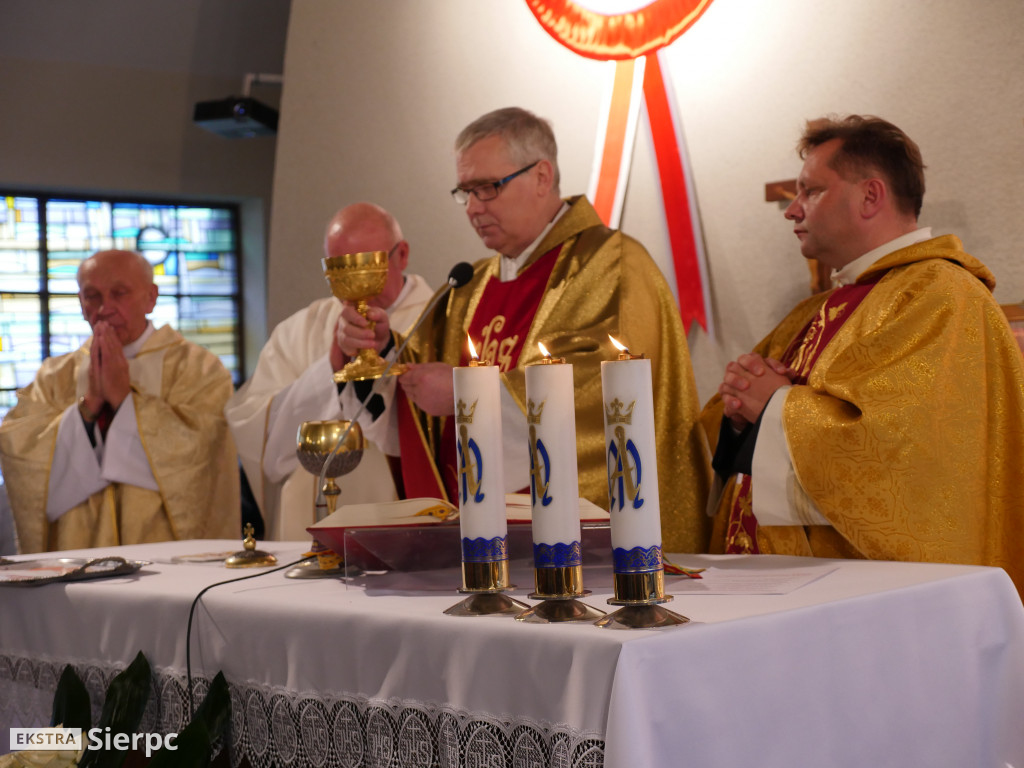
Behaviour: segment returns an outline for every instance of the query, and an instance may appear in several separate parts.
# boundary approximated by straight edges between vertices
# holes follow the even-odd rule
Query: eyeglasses
[[[471,194],[481,201],[488,201],[496,198],[502,187],[515,178],[528,171],[538,164],[540,159],[515,172],[499,180],[480,184],[468,189],[460,187],[454,188],[451,192],[452,197],[458,204],[466,205]]]

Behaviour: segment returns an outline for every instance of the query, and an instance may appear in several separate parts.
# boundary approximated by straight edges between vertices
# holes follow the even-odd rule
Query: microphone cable
[[[329,454],[319,477],[319,489],[324,485],[328,466],[351,431],[358,418],[366,410],[367,404],[373,395],[378,382],[386,377],[392,368],[398,361],[412,336],[420,326],[427,315],[435,308],[442,298],[449,295],[451,291],[468,283],[473,275],[473,268],[468,262],[459,262],[450,271],[447,282],[447,287],[434,297],[421,313],[379,379],[375,381],[370,392],[350,421],[349,425],[339,438]],[[186,632],[186,664],[188,709],[190,720],[194,715],[193,683],[191,665],[191,634],[195,610],[202,596],[212,588],[262,576],[296,566],[313,558],[304,556],[298,560],[266,570],[210,584],[201,590],[195,597],[190,607]]]
[[[293,567],[313,558],[309,557],[304,557],[290,563],[254,573],[214,583],[205,587],[195,596],[189,611],[186,634],[186,663],[187,685],[187,697],[189,716],[190,721],[195,714],[193,696],[193,684],[191,666],[191,635],[194,613],[201,597],[208,591],[214,587],[263,576],[274,572]]]

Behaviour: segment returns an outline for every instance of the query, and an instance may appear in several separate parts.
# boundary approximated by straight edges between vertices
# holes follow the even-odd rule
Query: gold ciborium
[[[335,511],[340,491],[334,479],[353,471],[361,460],[364,449],[364,438],[359,424],[343,420],[308,421],[301,424],[297,434],[297,457],[302,467],[319,478],[316,501],[312,514],[312,523],[318,522]],[[345,573],[342,553],[333,553],[314,539],[312,551],[318,557],[289,570],[286,576],[293,578],[307,578],[340,575]],[[334,451],[339,439],[344,435],[344,442]]]
[[[334,296],[342,300],[355,303],[357,311],[366,319],[369,300],[381,293],[387,282],[389,257],[387,251],[371,251],[346,254],[323,258],[322,263],[326,278]],[[388,366],[387,362],[372,348],[358,349],[358,355],[333,375],[338,383],[381,378]],[[404,372],[405,366],[395,365],[387,372],[394,375]],[[371,331],[375,325],[372,321],[368,321]]]
[[[316,475],[324,477],[323,485],[319,490],[325,498],[326,506],[324,514],[314,513],[314,523],[335,511],[337,499],[341,492],[333,479],[354,470],[361,460],[364,448],[363,434],[359,424],[343,420],[309,421],[300,424],[297,436],[297,456],[301,467]],[[343,443],[331,457],[332,450],[351,423],[351,428]]]

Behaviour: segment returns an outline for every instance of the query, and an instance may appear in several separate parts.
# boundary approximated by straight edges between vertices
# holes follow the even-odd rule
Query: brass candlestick
[[[531,623],[551,623],[577,621],[593,621],[605,616],[605,612],[595,608],[577,599],[591,593],[583,588],[582,565],[579,565],[557,565],[549,567],[535,567],[535,591],[528,596],[532,599],[537,599],[543,601],[516,615],[516,620]],[[580,545],[577,541],[577,551]]]
[[[527,605],[504,594],[516,586],[509,583],[509,570],[506,539],[495,539],[490,542],[479,540],[472,542],[463,541],[463,560],[462,564],[463,586],[457,591],[470,596],[443,612],[448,615],[461,616],[471,616],[517,614],[526,609]],[[471,549],[481,551],[469,553]]]
[[[366,319],[369,300],[381,293],[387,283],[389,258],[386,250],[345,254],[321,259],[325,276],[331,287],[333,295],[342,300],[355,303],[357,311]],[[334,373],[334,380],[339,383],[380,378],[387,368],[387,362],[372,348],[359,349],[357,355],[339,371]],[[396,364],[388,371],[389,375],[399,375],[405,371],[405,365]],[[374,322],[368,321],[371,331],[374,326]]]
[[[609,604],[624,606],[594,623],[599,627],[617,629],[651,628],[671,626],[688,623],[688,618],[659,605],[673,600],[673,596],[664,594],[664,571],[660,545],[647,550],[637,549],[626,552],[621,549],[614,550],[614,572],[613,576],[614,598],[607,599]]]
[[[305,421],[298,430],[296,455],[302,467],[319,478],[322,474],[324,478],[323,486],[318,488],[317,497],[312,514],[312,524],[335,512],[340,490],[335,482],[335,478],[353,471],[361,460],[364,449],[364,438],[359,424],[343,420]],[[321,544],[314,538],[312,550],[318,557],[291,569],[285,575],[291,578],[310,578],[345,575],[343,553],[336,553]],[[348,433],[343,443],[334,450],[340,438],[345,434],[347,429]]]

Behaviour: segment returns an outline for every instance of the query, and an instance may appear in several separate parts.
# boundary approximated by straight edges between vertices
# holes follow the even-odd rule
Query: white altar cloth
[[[468,752],[487,757],[488,765],[649,766],[930,765],[1024,767],[1024,608],[1008,576],[999,569],[950,565],[821,560],[767,556],[677,556],[679,564],[766,575],[779,568],[835,566],[835,570],[784,595],[700,595],[701,582],[667,578],[667,592],[678,595],[668,607],[691,618],[691,624],[664,630],[615,631],[584,624],[527,625],[507,617],[459,618],[441,613],[458,600],[459,572],[369,575],[352,580],[297,580],[277,572],[209,590],[197,608],[192,635],[192,675],[206,681],[222,670],[232,687],[235,763],[245,754],[255,764],[357,765],[345,752],[373,755],[373,765],[466,765]],[[252,573],[208,564],[170,564],[174,555],[236,549],[235,541],[191,541],[61,553],[68,556],[111,554],[154,562],[133,576],[35,587],[0,587],[0,727],[45,725],[56,677],[67,662],[91,675],[94,690],[142,650],[156,670],[160,711],[150,715],[167,731],[181,719],[188,609],[195,595],[208,584]],[[588,604],[609,610],[610,568],[587,567]],[[261,542],[284,563],[300,557],[306,543]],[[532,568],[513,570],[516,598],[530,603]]]

